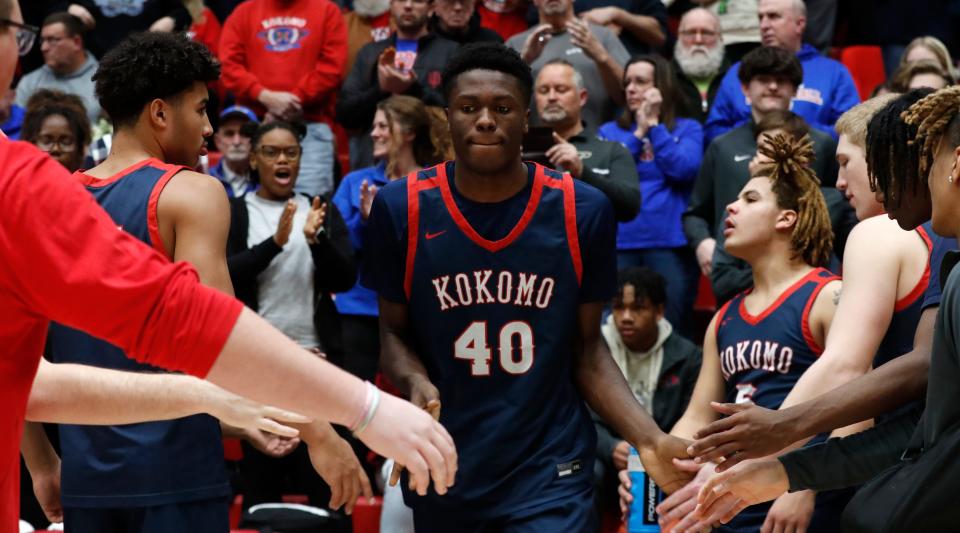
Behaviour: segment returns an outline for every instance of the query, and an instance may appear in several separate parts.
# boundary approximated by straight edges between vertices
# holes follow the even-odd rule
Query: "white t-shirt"
[[[297,207],[289,240],[282,250],[258,277],[258,309],[261,316],[304,348],[314,348],[320,346],[313,320],[314,310],[314,264],[303,230],[310,207],[310,201],[299,193],[295,198]],[[254,193],[245,195],[249,217],[248,246],[253,247],[274,235],[286,202],[266,200]]]

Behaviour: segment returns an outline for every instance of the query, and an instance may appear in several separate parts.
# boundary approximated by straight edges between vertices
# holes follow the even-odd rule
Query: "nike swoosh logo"
[[[439,236],[447,232],[445,231],[447,230],[443,230],[438,232],[433,233],[427,232],[424,237],[428,240],[430,240]]]
[[[751,155],[735,155],[734,157],[734,161],[736,162],[740,162],[751,158]]]

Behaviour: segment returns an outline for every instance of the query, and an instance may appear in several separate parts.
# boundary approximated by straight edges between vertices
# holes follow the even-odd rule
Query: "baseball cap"
[[[250,108],[239,105],[234,105],[226,108],[220,113],[220,120],[223,121],[231,117],[241,117],[258,124],[260,122],[256,114]]]

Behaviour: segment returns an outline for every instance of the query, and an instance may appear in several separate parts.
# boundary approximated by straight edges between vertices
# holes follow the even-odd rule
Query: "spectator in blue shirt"
[[[812,46],[801,41],[806,25],[806,9],[803,0],[760,0],[758,10],[763,45],[780,48],[797,55],[803,69],[803,79],[793,100],[791,110],[802,117],[808,124],[837,138],[833,125],[840,116],[860,101],[850,73],[841,63],[823,56]],[[705,135],[707,144],[718,136],[750,120],[750,107],[738,76],[740,62],[729,69],[720,87],[705,125]]]
[[[351,172],[345,176],[336,191],[332,201],[345,219],[353,248],[359,256],[363,253],[365,228],[374,196],[379,188],[394,180],[425,167],[434,165],[449,157],[451,149],[442,111],[437,108],[429,108],[418,98],[397,94],[379,102],[374,117],[371,134],[376,165]],[[341,319],[345,356],[344,369],[360,377],[372,381],[377,371],[379,361],[378,304],[375,292],[357,283],[348,291],[337,295],[335,303]]]
[[[638,171],[642,202],[639,214],[631,221],[619,224],[617,239],[618,267],[646,266],[658,272],[668,280],[666,318],[673,324],[687,324],[685,318],[692,306],[695,295],[697,279],[696,261],[688,248],[680,219],[687,205],[703,155],[703,130],[698,121],[676,117],[676,103],[680,97],[675,88],[672,68],[667,60],[655,55],[636,56],[626,65],[623,85],[627,109],[619,119],[602,125],[597,133],[601,138],[621,143],[632,153]]]

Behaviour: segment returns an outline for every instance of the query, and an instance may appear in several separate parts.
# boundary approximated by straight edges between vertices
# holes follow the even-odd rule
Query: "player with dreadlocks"
[[[866,137],[866,159],[871,191],[876,192],[877,200],[882,202],[888,215],[897,221],[904,230],[911,230],[931,219],[931,201],[925,175],[920,173],[920,145],[913,142],[917,132],[917,126],[905,123],[902,116],[913,104],[935,91],[929,88],[919,88],[905,93],[894,99],[870,120]]]
[[[956,386],[960,373],[960,350],[956,340],[960,334],[960,279],[953,268],[958,263],[958,252],[948,252],[939,269],[944,282],[941,305],[935,320],[926,391],[926,411],[904,452],[903,440],[883,431],[891,428],[893,421],[850,439],[833,441],[816,449],[804,450],[815,460],[806,462],[806,473],[790,467],[789,454],[778,461],[757,461],[744,463],[710,480],[704,487],[700,497],[703,512],[709,514],[735,500],[754,502],[767,500],[786,490],[810,485],[810,480],[832,476],[816,475],[827,465],[839,466],[840,473],[832,475],[835,487],[838,478],[846,477],[848,482],[861,483],[867,478],[863,472],[881,473],[863,486],[844,512],[844,527],[851,531],[942,531],[954,529],[960,517],[955,502],[960,480],[943,469],[949,466],[951,456],[945,456],[958,441],[960,413],[960,391]],[[910,143],[918,150],[916,177],[926,177],[932,200],[932,227],[943,237],[958,237],[960,230],[960,87],[949,87],[928,95],[910,106],[901,116],[906,126],[915,128],[916,136]],[[904,181],[897,190],[910,191],[914,184]],[[908,167],[906,176],[913,174]]]
[[[713,318],[705,335],[703,364],[690,404],[670,433],[689,440],[700,429],[721,417],[712,406],[717,402],[739,403],[751,401],[768,409],[778,409],[797,382],[822,354],[836,309],[841,280],[824,268],[830,257],[833,237],[827,208],[817,178],[808,166],[813,153],[809,137],[795,139],[781,133],[759,148],[769,161],[743,188],[736,201],[728,205],[724,231],[726,251],[751,265],[754,288],[731,299]],[[780,502],[750,507],[721,530],[726,531],[758,531],[765,521],[779,527],[790,521],[809,523],[812,531],[835,531],[844,499],[838,502],[836,494],[819,494],[814,511],[813,493],[785,495]],[[664,502],[665,520],[684,529],[699,530],[708,524],[692,524],[689,518],[700,486],[714,473],[714,465],[688,463],[689,468],[700,469],[696,479],[671,497],[674,502]],[[681,491],[693,496],[684,502]]]

